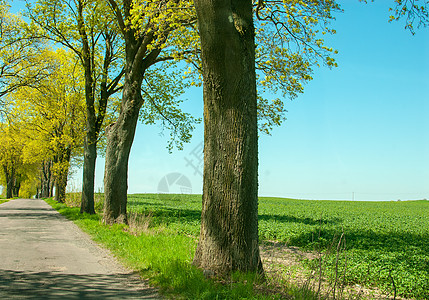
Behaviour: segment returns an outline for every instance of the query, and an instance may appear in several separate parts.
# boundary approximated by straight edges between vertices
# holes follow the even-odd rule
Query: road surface
[[[160,299],[155,290],[151,288],[136,275],[122,267],[111,255],[108,251],[103,249],[98,246],[72,222],[66,219],[42,200],[32,199],[19,199],[0,204],[0,299]]]

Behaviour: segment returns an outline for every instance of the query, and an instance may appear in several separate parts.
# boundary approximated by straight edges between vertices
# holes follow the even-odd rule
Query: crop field
[[[302,263],[309,269],[319,270],[328,281],[353,286],[373,287],[390,296],[419,299],[429,299],[429,201],[366,202],[298,200],[281,198],[263,198],[259,198],[259,226],[260,242],[278,242],[289,247],[294,246],[304,251],[323,254],[323,268],[320,260],[306,260]],[[183,235],[198,238],[200,225],[201,195],[173,195],[136,194],[128,196],[130,215],[146,215],[146,227],[149,231]]]

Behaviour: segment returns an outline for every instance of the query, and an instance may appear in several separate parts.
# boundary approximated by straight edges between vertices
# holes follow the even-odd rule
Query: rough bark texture
[[[128,164],[129,156],[134,137],[140,109],[143,103],[141,95],[141,87],[144,71],[142,68],[142,58],[139,54],[139,49],[141,45],[141,41],[136,41],[134,37],[134,32],[125,33],[126,45],[126,60],[125,73],[120,114],[116,122],[112,124],[106,129],[107,139],[107,144],[105,160],[104,189],[104,209],[103,222],[107,224],[118,223],[127,223],[127,188]]]
[[[84,156],[83,175],[82,188],[81,207],[80,212],[93,214],[95,213],[94,204],[94,192],[95,170],[97,154],[97,141],[98,133],[95,124],[97,119],[95,114],[93,90],[92,83],[92,75],[86,75],[91,71],[85,70],[85,83],[86,105],[86,135],[84,143]]]
[[[104,58],[103,75],[100,84],[100,96],[98,100],[98,111],[97,116],[95,113],[94,104],[87,100],[87,133],[84,145],[84,156],[83,179],[81,207],[80,212],[93,214],[95,213],[94,202],[94,193],[95,171],[97,155],[97,143],[105,116],[106,116],[107,105],[109,97],[117,91],[117,86],[123,75],[123,71],[121,71],[113,81],[107,84],[108,78],[107,74],[111,63],[112,63],[112,55],[110,39],[110,35],[106,33],[105,35],[106,43],[106,52]],[[87,99],[92,99],[88,88]]]
[[[194,264],[202,269],[209,270],[217,274],[224,275],[236,270],[263,272],[258,245],[258,200],[257,196],[258,186],[258,157],[257,114],[254,33],[252,14],[252,2],[232,0],[224,1],[195,0],[202,46],[202,52],[204,87],[204,169],[203,202],[200,239],[194,259]]]
[[[112,124],[106,132],[107,136],[107,145],[105,161],[104,187],[104,197],[105,195],[103,222],[107,224],[120,223],[127,223],[127,186],[128,164],[129,156],[135,133],[136,126],[142,102],[140,91],[141,81],[126,77],[123,90],[123,96],[121,112],[116,123]]]
[[[123,13],[122,15],[116,1],[108,1],[116,12],[118,23],[121,29],[125,43],[125,58],[124,79],[122,95],[121,109],[117,121],[106,129],[107,139],[107,144],[105,160],[104,191],[104,209],[103,222],[107,224],[118,223],[127,223],[127,186],[128,164],[129,156],[134,137],[140,109],[143,104],[143,99],[141,95],[141,87],[145,72],[155,61],[161,50],[155,46],[151,51],[147,47],[154,41],[155,35],[154,31],[144,34],[140,34],[134,29],[124,23],[123,16],[129,17],[132,6],[132,0],[123,1],[122,9]]]

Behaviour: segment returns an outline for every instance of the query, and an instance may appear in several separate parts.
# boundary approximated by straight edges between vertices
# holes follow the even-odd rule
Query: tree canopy
[[[12,149],[20,149],[19,154],[15,160],[23,164],[36,165],[41,168],[45,161],[52,161],[50,171],[56,180],[56,192],[65,191],[65,184],[69,170],[71,157],[81,157],[81,149],[83,142],[85,118],[84,112],[83,77],[81,70],[76,67],[76,63],[70,52],[60,49],[56,50],[45,50],[38,54],[41,60],[49,60],[52,70],[48,78],[39,81],[37,85],[20,87],[8,95],[8,101],[10,105],[8,116],[10,127],[14,129]]]
[[[4,98],[4,96],[23,86],[30,86],[47,77],[49,73],[50,65],[48,61],[42,60],[38,57],[38,53],[43,49],[44,45],[43,41],[38,38],[34,34],[34,29],[23,20],[20,15],[13,14],[9,12],[10,6],[6,1],[0,1],[0,113],[4,113],[6,104]]]

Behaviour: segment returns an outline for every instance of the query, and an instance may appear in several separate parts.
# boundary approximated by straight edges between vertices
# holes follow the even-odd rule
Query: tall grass
[[[82,192],[80,191],[72,190],[66,194],[65,204],[69,207],[80,207],[81,203]],[[100,191],[98,191],[98,192],[94,194],[94,206],[95,210],[97,213],[101,213],[103,209],[104,201],[104,193]]]

